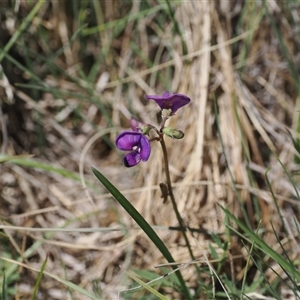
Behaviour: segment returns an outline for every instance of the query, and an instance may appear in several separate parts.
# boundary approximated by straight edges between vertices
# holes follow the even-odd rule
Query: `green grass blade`
[[[45,270],[48,258],[48,253],[46,257],[46,258],[43,263],[37,279],[32,295],[31,300],[34,300],[36,297],[36,295],[38,291],[38,289],[40,285],[43,275],[43,274]]]
[[[295,63],[293,59],[292,55],[289,50],[287,44],[284,39],[284,35],[280,30],[277,24],[279,24],[278,23],[274,16],[271,12],[266,0],[262,2],[266,12],[266,15],[270,21],[273,31],[275,34],[277,38],[279,46],[281,50],[281,54],[283,55],[286,62],[287,62],[290,73],[294,82],[295,88],[297,92],[298,96],[299,94],[299,82],[300,80],[298,71]]]
[[[277,200],[273,191],[273,189],[270,181],[268,176],[268,172],[272,169],[270,168],[269,167],[265,173],[265,177],[267,185],[271,193],[271,195],[273,199],[276,209],[281,221],[281,226],[282,224],[283,228],[285,228],[283,218],[281,213],[280,210]]]
[[[136,14],[130,14],[123,18],[111,21],[104,24],[100,24],[96,26],[89,28],[84,29],[82,33],[84,35],[82,36],[91,35],[108,29],[112,29],[116,27],[121,25],[124,26],[127,22],[137,20],[141,18],[146,17],[147,15],[156,13],[167,8],[165,4],[163,5],[157,5],[148,9],[142,11],[138,11],[140,12]]]
[[[93,300],[99,300],[99,297],[97,297],[86,290],[75,284],[67,280],[63,279],[58,276],[53,274],[46,271],[45,271],[42,273],[50,277],[63,284],[69,288],[88,297]],[[28,268],[28,266],[20,262],[9,259],[4,257],[0,257],[0,260],[7,261],[15,265],[15,269],[19,266],[24,266],[22,267]],[[30,268],[30,270],[39,272],[38,271],[40,270],[34,268]]]
[[[261,239],[252,230],[239,220],[232,214],[226,209],[223,207],[221,207],[225,213],[231,219],[239,226],[239,228],[243,230],[243,232],[247,234],[249,238],[248,238],[244,236],[239,232],[233,228],[230,228],[234,231],[240,236],[245,239],[252,243],[254,242],[263,252],[269,256],[281,266],[283,270],[292,274],[296,280],[300,281],[300,272],[295,268],[296,267],[285,260],[287,259],[284,258],[278,253],[269,246]]]
[[[229,163],[227,158],[227,154],[225,150],[225,146],[221,132],[219,118],[219,114],[216,97],[214,97],[214,107],[216,122],[218,132],[223,155],[224,155],[226,166],[233,186],[235,194],[236,195],[239,202],[240,207],[243,214],[244,219],[248,226],[249,227],[251,227],[249,218],[245,208],[242,200],[238,191],[236,187],[236,182],[232,172],[230,168]]]
[[[6,54],[11,48],[18,39],[29,24],[33,19],[38,12],[45,3],[45,1],[43,0],[39,0],[31,11],[27,16],[20,26],[19,28],[13,35],[5,46],[3,50],[0,54],[0,64]]]
[[[243,300],[243,295],[245,294],[246,286],[246,282],[248,271],[250,267],[250,262],[252,258],[251,252],[252,254],[254,246],[254,241],[253,241],[249,250],[249,252],[246,246],[245,249],[247,249],[249,255],[247,259],[245,268],[242,281],[241,291],[240,300]],[[258,232],[259,226],[256,231],[256,234],[258,234]]]
[[[300,197],[297,186],[296,185],[293,179],[288,171],[281,161],[279,157],[275,152],[274,154],[277,160],[283,169],[289,180],[289,181],[292,185],[295,191],[295,193],[298,201],[299,200],[300,202]]]
[[[168,12],[169,16],[171,19],[173,23],[174,28],[174,32],[175,34],[177,33],[180,37],[182,45],[182,49],[183,55],[186,55],[188,52],[187,46],[185,41],[183,35],[182,31],[179,25],[179,23],[175,17],[175,14],[172,8],[171,4],[169,0],[164,0],[167,4],[168,8]],[[174,3],[174,1],[171,2]]]
[[[80,182],[80,178],[79,174],[69,171],[63,168],[55,167],[49,164],[42,163],[31,159],[17,158],[5,155],[0,155],[0,163],[3,162],[9,161],[9,162],[17,165],[29,167],[31,168],[43,170],[49,172],[53,172],[58,174],[64,177],[75,180]]]
[[[92,168],[93,173],[97,178],[111,194],[127,212],[135,221],[146,234],[150,239],[156,246],[170,264],[171,263],[175,262],[172,256],[167,248],[163,242],[152,228],[136,209],[134,207],[122,194],[105,176],[96,169]],[[176,274],[181,285],[182,291],[187,299],[192,299],[189,291],[186,286],[181,274],[180,271],[177,271]],[[173,266],[174,270],[177,266]]]
[[[300,142],[299,138],[295,139],[293,137],[290,131],[288,130],[286,130],[291,139],[293,143],[293,145],[298,154],[300,154]],[[299,155],[297,155],[295,154],[294,158],[296,163],[299,164],[300,164],[300,159]],[[299,132],[300,127],[299,118],[298,119],[297,132]]]
[[[4,270],[3,274],[2,289],[2,291],[1,300],[8,300],[7,290],[6,283],[6,273]]]
[[[168,300],[168,298],[163,295],[147,284],[145,283],[140,279],[137,276],[134,272],[130,271],[125,271],[128,276],[138,283],[138,284],[142,286],[146,289],[151,293],[159,298],[159,299],[164,300]]]
[[[35,155],[28,155],[24,154],[24,155],[11,156],[7,155],[0,155],[0,164],[3,163],[15,160],[15,159],[19,159],[30,158],[34,156]]]

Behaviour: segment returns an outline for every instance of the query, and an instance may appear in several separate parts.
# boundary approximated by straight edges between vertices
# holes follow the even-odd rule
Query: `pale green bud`
[[[172,138],[177,139],[182,139],[184,137],[184,133],[180,130],[174,129],[170,127],[164,127],[162,131],[163,131],[163,133]]]
[[[140,127],[141,133],[145,135],[148,135],[152,128],[153,127],[151,127],[146,124],[144,124],[144,125]]]

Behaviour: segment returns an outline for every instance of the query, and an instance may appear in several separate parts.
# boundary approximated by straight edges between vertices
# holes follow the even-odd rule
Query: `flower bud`
[[[162,131],[163,131],[163,133],[172,138],[177,139],[182,139],[184,137],[184,133],[182,131],[175,129],[174,129],[170,127],[164,127]]]
[[[131,117],[130,121],[130,125],[133,131],[138,132],[140,132],[145,135],[149,134],[150,130],[151,130],[151,126],[150,126],[139,121],[133,117]]]

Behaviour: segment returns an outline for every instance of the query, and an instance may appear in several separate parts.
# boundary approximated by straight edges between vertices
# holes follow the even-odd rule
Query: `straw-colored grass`
[[[69,293],[67,287],[47,273],[69,281],[92,293],[97,290],[103,299],[116,299],[119,291],[127,289],[130,282],[123,269],[148,270],[162,274],[155,266],[166,262],[160,253],[109,194],[103,189],[91,172],[91,166],[96,167],[124,193],[135,207],[156,230],[178,263],[189,263],[190,256],[180,232],[166,227],[179,226],[170,201],[164,204],[158,184],[165,181],[163,158],[159,143],[153,142],[150,160],[130,169],[123,167],[120,152],[112,148],[117,132],[129,127],[129,119],[132,114],[147,123],[159,124],[158,109],[155,103],[144,99],[144,94],[162,94],[166,89],[188,95],[192,100],[191,104],[179,110],[169,124],[185,132],[184,140],[166,140],[169,153],[171,175],[179,211],[187,226],[200,230],[187,233],[195,256],[199,261],[200,270],[218,267],[210,247],[214,247],[219,256],[226,255],[223,270],[233,283],[242,282],[247,266],[249,270],[248,286],[260,275],[252,261],[247,265],[250,246],[245,244],[235,235],[228,236],[226,216],[220,206],[225,206],[237,217],[263,236],[264,241],[279,253],[289,252],[291,260],[299,260],[296,218],[299,204],[292,184],[276,156],[290,173],[298,169],[295,150],[287,129],[297,138],[299,100],[294,70],[299,62],[299,16],[288,11],[285,2],[276,1],[169,1],[175,16],[171,17],[165,1],[96,1],[73,4],[61,1],[45,2],[12,44],[7,56],[2,49],[19,29],[23,19],[32,9],[33,2],[19,1],[12,7],[7,3],[2,4],[0,38],[1,43],[0,102],[1,155],[35,154],[29,161],[24,158],[0,164],[0,217],[2,231],[0,249],[0,257],[11,255],[6,263],[7,279],[16,271],[20,278],[11,279],[10,285],[15,287],[15,299],[29,299],[39,274],[34,269],[40,269],[48,253],[53,254],[54,260],[48,260],[36,299],[73,299],[90,299],[73,291]],[[198,289],[200,284],[194,266],[190,265],[181,270],[189,288]],[[224,290],[210,272],[202,272],[202,282],[215,288],[214,292]],[[264,178],[269,167],[268,177],[280,212],[290,235],[285,234],[273,197]],[[213,241],[212,233],[228,244],[230,251],[225,252]],[[171,298],[180,297],[173,288],[165,288],[159,291]],[[279,278],[266,267],[265,275],[270,284]],[[283,270],[270,259],[269,264],[284,278]],[[26,267],[11,263],[21,257]],[[255,299],[262,289],[258,288],[250,298]],[[56,168],[66,169],[71,173],[61,174]],[[37,228],[37,230],[23,230],[19,227]],[[299,10],[299,4],[294,2],[295,10]],[[282,297],[289,293],[283,288]],[[281,42],[274,26],[279,30]],[[66,232],[58,228],[73,229]],[[50,228],[48,233],[39,230]]]

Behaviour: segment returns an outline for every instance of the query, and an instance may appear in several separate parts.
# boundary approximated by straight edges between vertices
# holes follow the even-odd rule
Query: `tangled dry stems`
[[[240,35],[232,41],[236,17],[241,13],[242,5],[226,1],[218,9],[215,1],[187,1],[175,7],[175,17],[180,25],[187,48],[187,54],[183,53],[182,39],[174,34],[172,22],[168,21],[162,31],[156,24],[156,13],[135,21],[128,22],[122,35],[112,40],[110,30],[99,32],[101,43],[88,44],[85,50],[95,56],[104,46],[112,50],[106,54],[105,65],[99,69],[94,96],[105,105],[115,127],[127,129],[132,110],[144,122],[157,122],[157,108],[154,103],[143,101],[143,95],[163,92],[165,88],[162,79],[172,72],[171,90],[188,95],[192,100],[191,104],[177,113],[169,123],[185,132],[183,141],[166,140],[170,156],[170,169],[180,212],[188,226],[223,235],[225,231],[224,215],[219,205],[227,205],[236,216],[242,217],[239,200],[236,196],[231,176],[232,175],[252,226],[257,228],[252,198],[257,197],[262,218],[261,225],[267,232],[265,241],[280,252],[282,251],[273,233],[270,220],[276,232],[281,232],[280,220],[274,219],[276,209],[264,180],[264,175],[268,167],[272,168],[268,174],[283,216],[289,216],[296,204],[293,199],[294,190],[273,153],[275,151],[289,172],[296,169],[293,160],[295,152],[286,128],[295,135],[297,93],[292,87],[293,80],[267,17],[258,18],[262,8],[257,6],[258,17],[244,21]],[[1,166],[1,215],[10,219],[16,226],[51,228],[62,226],[68,220],[75,220],[68,225],[74,232],[57,232],[49,239],[45,240],[42,232],[7,231],[13,249],[21,255],[35,241],[44,240],[33,257],[24,262],[38,268],[49,250],[56,259],[47,264],[47,271],[62,277],[66,268],[68,279],[91,291],[94,280],[100,284],[104,297],[112,299],[120,288],[129,284],[122,279],[123,273],[119,267],[153,270],[154,266],[163,262],[161,255],[139,229],[132,229],[135,225],[125,212],[101,188],[91,173],[90,166],[98,167],[129,199],[151,225],[176,226],[177,222],[170,203],[163,204],[158,186],[164,179],[162,155],[159,145],[153,145],[151,157],[147,164],[140,164],[138,168],[125,169],[117,152],[110,149],[99,134],[99,138],[86,150],[82,166],[85,181],[89,183],[87,198],[86,187],[80,183],[53,173],[7,164]],[[14,85],[14,78],[9,78],[16,103],[2,100],[2,135],[7,128],[7,142],[2,152],[13,155],[24,153],[36,154],[35,159],[77,172],[83,148],[98,131],[104,130],[110,126],[105,116],[100,114],[96,102],[88,102],[66,94],[61,100],[48,91],[41,92],[38,101],[34,101],[30,93]],[[31,26],[31,32],[37,31],[37,26],[46,26],[57,44],[67,46],[76,27],[68,26],[67,10],[53,4],[51,10],[42,10]],[[57,57],[55,63],[65,69],[66,73],[76,77],[80,68],[89,69],[80,62],[81,45],[76,39],[71,47],[65,47],[63,55]],[[232,237],[228,259],[229,273],[237,280],[241,280],[248,254],[237,238]],[[179,231],[157,230],[176,260],[182,263],[191,260]],[[43,79],[46,85],[88,97],[88,84],[81,80],[73,82],[66,76],[55,77],[46,73]],[[212,242],[208,234],[188,232],[196,258],[211,258],[208,244]],[[47,277],[42,283],[42,290],[53,298],[66,297],[65,288],[53,279]],[[37,274],[24,269],[21,276],[29,275],[18,287],[23,296],[32,287]],[[107,1],[103,5],[107,22],[121,17],[117,4]],[[87,233],[76,232],[76,228],[121,227],[125,230]],[[197,287],[197,278],[193,266],[182,271],[189,286]],[[132,49],[131,40],[135,41],[144,57],[153,57],[154,67],[150,68]],[[280,5],[268,2],[270,11],[276,16],[285,17]],[[42,150],[38,145],[36,129],[37,119],[44,132]],[[282,238],[281,243],[286,248],[297,245],[294,239]],[[290,231],[290,238],[294,236],[296,229],[290,218],[286,218],[286,224]],[[217,131],[214,98],[218,104],[220,132]],[[283,35],[290,48],[296,47],[290,34]],[[127,13],[138,13],[137,0]],[[78,108],[86,118],[74,120]],[[282,24],[282,31],[288,33],[290,29],[289,22]],[[266,272],[269,281],[275,280],[274,273]],[[7,97],[7,88],[2,81],[2,93]],[[291,258],[299,259],[299,246]],[[254,173],[253,183],[249,178],[249,169]],[[109,137],[113,142],[115,135],[114,127]],[[204,275],[204,282],[212,279]],[[242,57],[243,51],[247,51],[247,57]],[[21,52],[17,44],[15,52]],[[16,112],[23,114],[21,120]],[[17,104],[22,107],[14,111]],[[219,141],[223,139],[224,149]],[[295,64],[299,59],[295,56]]]

